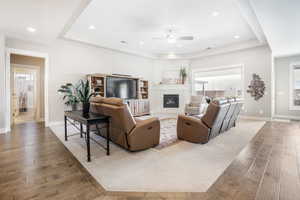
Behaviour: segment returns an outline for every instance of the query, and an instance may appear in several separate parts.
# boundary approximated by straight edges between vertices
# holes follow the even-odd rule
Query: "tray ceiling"
[[[71,24],[65,34],[65,38],[107,48],[135,54],[153,57],[159,57],[165,55],[186,55],[243,43],[257,41],[257,38],[248,23],[243,16],[240,8],[235,0],[226,0],[222,1],[218,0],[165,0],[161,1],[145,0],[133,0],[129,1],[109,0],[93,0]],[[192,36],[194,40],[178,40],[176,39],[185,36]],[[176,40],[170,40],[170,34]]]

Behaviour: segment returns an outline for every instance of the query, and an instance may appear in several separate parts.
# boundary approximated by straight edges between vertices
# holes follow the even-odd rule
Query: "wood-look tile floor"
[[[45,128],[43,124],[29,123],[15,126],[10,134],[0,135],[0,200],[11,200],[48,199],[63,200],[67,199],[82,200],[114,200],[167,199],[183,199],[218,200],[224,199],[245,200],[251,199],[262,200],[281,200],[285,199],[290,200],[295,200],[300,199],[300,180],[299,176],[300,168],[300,123],[292,123],[268,122],[264,126],[250,143],[245,147],[231,164],[207,192],[203,193],[146,193],[124,192],[109,192],[104,190],[90,175],[56,137],[49,128]]]

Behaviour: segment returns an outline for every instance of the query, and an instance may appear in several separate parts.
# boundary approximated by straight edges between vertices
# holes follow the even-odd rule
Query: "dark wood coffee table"
[[[109,155],[110,153],[109,140],[110,142],[109,125],[109,116],[107,116],[95,113],[88,113],[88,114],[84,116],[81,111],[66,111],[64,115],[65,129],[65,141],[69,140],[68,139],[68,135],[67,124],[68,122],[71,124],[80,131],[80,135],[82,138],[84,133],[85,137],[87,146],[87,161],[89,162],[91,161],[90,144],[90,140],[94,139],[90,137],[90,127],[91,125],[95,125],[98,132],[100,133],[100,128],[99,130],[98,125],[105,123],[107,128],[106,143],[106,147],[102,146],[101,144],[96,141],[95,142],[100,145],[100,146],[106,150],[106,154]],[[75,123],[76,122],[80,123],[80,128],[77,127]],[[84,132],[83,129],[83,125],[87,126],[86,127],[86,131]],[[74,135],[69,135],[70,136],[77,135],[79,134],[72,134]],[[70,119],[74,120],[75,122],[72,122]]]

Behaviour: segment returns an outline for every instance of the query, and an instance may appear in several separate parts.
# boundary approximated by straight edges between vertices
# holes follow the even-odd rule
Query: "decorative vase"
[[[89,102],[87,103],[82,103],[82,112],[84,116],[88,115],[89,113],[90,107],[90,103]]]

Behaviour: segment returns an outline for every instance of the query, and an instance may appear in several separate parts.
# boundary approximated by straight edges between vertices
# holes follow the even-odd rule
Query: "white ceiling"
[[[274,56],[280,56],[298,54],[300,53],[300,28],[299,24],[300,20],[300,0],[250,0],[253,8],[255,12],[263,30],[267,38],[269,44],[272,50]]]
[[[22,39],[31,40],[39,42],[50,42],[58,37],[65,25],[72,16],[75,10],[88,0],[75,0],[0,0],[0,30],[10,37],[16,37]],[[31,33],[27,31],[27,27],[31,27],[36,29],[36,33]]]
[[[209,47],[216,48],[244,43],[258,41],[256,36],[242,14],[236,0],[163,0],[159,1],[147,0],[132,0],[128,1],[112,0],[93,0],[84,10],[77,19],[73,21],[72,25],[65,35],[66,38],[112,49],[148,56],[155,57],[163,55],[180,55],[193,54],[204,51]],[[164,36],[169,28],[174,29],[176,37],[187,35],[195,36],[196,39],[192,41],[178,41],[172,45],[165,40],[154,40],[151,38]],[[213,16],[212,12],[219,12],[218,16]],[[96,26],[94,30],[89,29],[90,25]],[[235,35],[240,35],[239,39],[234,38]],[[127,44],[119,43],[126,40]],[[144,43],[142,46],[140,42]]]
[[[185,0],[163,0],[159,1],[147,0],[132,0],[128,1],[112,0],[6,0],[0,0],[0,32],[4,32],[7,36],[44,43],[50,42],[63,35],[69,39],[83,42],[98,46],[155,58],[170,58],[170,55],[186,59],[238,50],[261,45],[268,42],[275,56],[300,54],[300,30],[299,26],[300,16],[300,0]],[[170,44],[166,41],[152,40],[152,37],[165,35],[170,26],[174,29],[176,36],[193,35],[198,39],[191,41],[180,41],[175,44]],[[26,27],[32,27],[36,29],[35,33],[26,32]],[[218,17],[211,16],[214,11],[220,12]],[[93,30],[87,29],[91,24],[97,28]],[[239,35],[240,39],[233,39],[234,35]],[[121,40],[127,41],[127,44],[120,44]],[[206,47],[214,47],[208,51]],[[145,43],[140,45],[141,40]]]

